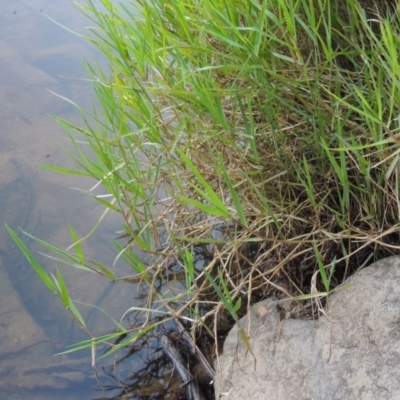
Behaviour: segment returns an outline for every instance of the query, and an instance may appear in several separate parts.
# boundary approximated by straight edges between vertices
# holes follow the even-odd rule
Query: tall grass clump
[[[75,126],[61,119],[75,145],[76,170],[56,170],[92,177],[107,190],[108,197],[95,197],[107,211],[119,213],[122,217],[125,241],[116,240],[116,258],[125,260],[138,282],[148,285],[147,324],[125,328],[130,335],[117,346],[126,345],[167,319],[179,318],[194,329],[201,328],[218,338],[223,320],[234,321],[256,300],[274,294],[281,298],[303,299],[326,296],[352,272],[379,258],[399,252],[400,214],[399,183],[400,136],[400,110],[399,19],[389,4],[382,7],[353,0],[333,2],[318,0],[142,0],[118,3],[101,0],[101,12],[97,3],[87,0],[82,9],[95,22],[89,40],[108,58],[109,68],[100,69],[93,65],[88,68],[100,107],[85,126]],[[74,254],[59,251],[67,264],[81,264],[116,280],[114,273],[100,262],[91,266],[80,251]],[[91,149],[90,156],[82,147],[82,141]],[[165,319],[152,319],[155,313]]]

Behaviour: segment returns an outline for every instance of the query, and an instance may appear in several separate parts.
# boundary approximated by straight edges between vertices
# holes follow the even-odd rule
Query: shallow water
[[[83,59],[99,58],[94,49],[82,39],[63,29],[48,17],[73,30],[85,35],[88,22],[68,0],[7,0],[0,10],[0,259],[0,399],[90,399],[110,396],[99,391],[92,368],[90,350],[69,355],[53,356],[65,349],[67,345],[87,338],[53,294],[48,291],[12,243],[4,229],[5,222],[15,229],[20,228],[65,249],[71,242],[67,224],[72,225],[80,235],[86,235],[104,210],[81,192],[70,189],[76,187],[88,190],[94,182],[57,174],[41,169],[38,164],[48,164],[66,167],[73,165],[62,148],[70,148],[66,133],[48,115],[55,114],[73,122],[79,122],[80,116],[70,104],[50,92],[72,99],[83,107],[91,108],[91,89],[83,67]],[[128,285],[110,285],[97,275],[61,268],[70,288],[71,297],[85,303],[98,305],[117,318],[125,312],[127,300],[132,301],[136,289]],[[86,248],[87,254],[107,265],[112,265],[113,258],[109,243],[116,234],[118,221],[109,218]],[[114,327],[108,318],[88,307],[78,306],[95,334],[108,333]],[[49,270],[54,271],[57,264],[47,261],[38,254]]]

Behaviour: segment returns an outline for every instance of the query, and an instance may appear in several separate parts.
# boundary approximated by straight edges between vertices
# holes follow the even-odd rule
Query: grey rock
[[[400,257],[391,257],[375,263],[349,278],[344,289],[336,292],[330,297],[325,315],[321,316],[318,321],[310,321],[291,319],[281,319],[277,307],[278,301],[268,299],[253,306],[249,314],[239,321],[229,334],[224,345],[223,354],[217,362],[216,399],[238,399],[259,400],[278,399],[318,400],[349,399],[400,399]],[[249,332],[251,349],[255,357],[249,352],[239,337],[239,326]]]

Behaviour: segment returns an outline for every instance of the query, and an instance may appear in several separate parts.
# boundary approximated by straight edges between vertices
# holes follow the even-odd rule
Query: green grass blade
[[[24,255],[34,270],[40,278],[50,290],[54,293],[58,292],[57,288],[53,281],[49,275],[41,265],[35,259],[30,251],[12,229],[7,225],[6,226],[7,231],[18,247]]]

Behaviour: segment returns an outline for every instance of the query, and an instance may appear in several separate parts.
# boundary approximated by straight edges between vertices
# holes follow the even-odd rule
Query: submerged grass
[[[155,322],[152,316],[156,311],[168,318],[182,318],[194,329],[203,327],[217,339],[222,316],[228,312],[232,321],[238,319],[254,301],[274,293],[281,298],[309,299],[326,296],[354,271],[383,256],[399,253],[400,211],[399,186],[400,112],[399,18],[388,5],[381,8],[351,0],[334,5],[324,0],[177,0],[141,0],[119,4],[106,0],[100,0],[101,6],[88,0],[80,7],[96,24],[89,39],[109,60],[109,70],[87,66],[100,106],[98,113],[86,113],[86,125],[80,126],[58,119],[68,132],[76,150],[76,170],[53,168],[56,172],[92,176],[108,191],[108,197],[93,196],[109,212],[118,212],[123,219],[125,245],[116,239],[118,254],[132,269],[136,280],[148,285],[147,319],[140,327],[131,327],[133,334],[111,349],[119,348],[138,339],[148,329],[164,323],[163,317]],[[86,260],[74,234],[76,256],[48,246],[69,265],[94,270],[112,279],[117,279],[113,272],[99,262],[94,264]],[[51,279],[26,251],[19,239],[13,236],[47,285],[58,292],[65,305],[70,305],[60,271]],[[170,278],[177,273],[184,274],[179,285]],[[82,148],[82,141],[92,150],[90,158]],[[138,249],[146,254],[145,260],[137,256]],[[159,281],[163,282],[166,290],[159,290]]]

